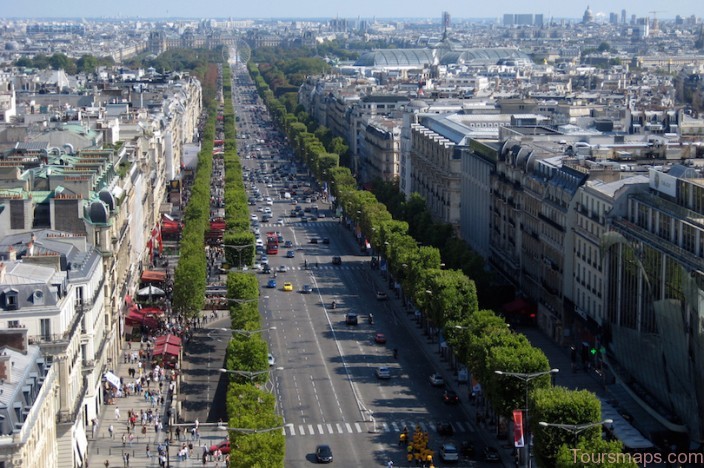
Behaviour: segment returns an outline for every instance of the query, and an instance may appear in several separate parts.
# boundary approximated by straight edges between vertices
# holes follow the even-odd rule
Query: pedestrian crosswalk
[[[310,271],[325,270],[349,270],[347,271],[356,270],[356,271],[363,270],[370,270],[368,265],[357,264],[339,265],[338,266],[332,265],[323,265],[315,266],[314,262],[310,262],[313,263],[307,267],[301,266],[294,266],[288,267],[288,271],[302,271],[306,270]]]
[[[298,436],[334,435],[347,434],[354,434],[371,432],[390,433],[400,433],[404,427],[411,431],[418,427],[424,432],[428,432],[432,434],[437,433],[437,427],[435,422],[421,421],[401,421],[388,422],[382,421],[370,422],[360,422],[312,423],[300,424],[288,423],[284,425],[283,434],[290,437]],[[474,429],[468,421],[454,421],[449,423],[452,427],[455,433],[473,433]]]

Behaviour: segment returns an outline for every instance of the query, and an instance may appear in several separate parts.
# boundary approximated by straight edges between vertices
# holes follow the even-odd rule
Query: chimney
[[[8,249],[8,257],[9,261],[16,261],[16,251],[11,245]]]
[[[33,256],[34,250],[34,242],[31,240],[30,240],[27,245],[27,255],[29,256]]]
[[[9,347],[26,355],[28,349],[29,340],[28,335],[28,329],[22,326],[21,328],[4,329],[0,329],[0,348]]]
[[[0,284],[4,283],[5,279],[5,275],[6,267],[4,263],[5,262],[0,262]]]
[[[7,355],[7,354],[4,350],[0,355],[0,381],[5,382],[10,381],[11,373],[10,362],[11,356]]]

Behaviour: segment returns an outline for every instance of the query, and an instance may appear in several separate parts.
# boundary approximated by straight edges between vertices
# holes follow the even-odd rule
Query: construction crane
[[[651,11],[648,11],[649,14],[652,14],[653,18],[652,25],[652,29],[658,29],[658,25],[657,14],[660,13],[665,13],[668,11],[662,10],[655,10]]]

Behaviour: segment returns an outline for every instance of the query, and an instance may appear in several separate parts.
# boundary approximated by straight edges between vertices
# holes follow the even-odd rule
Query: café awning
[[[166,272],[157,270],[145,270],[141,276],[141,282],[164,282],[166,279]]]

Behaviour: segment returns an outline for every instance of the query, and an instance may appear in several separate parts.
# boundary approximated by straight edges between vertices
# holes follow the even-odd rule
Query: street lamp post
[[[603,426],[605,424],[612,424],[614,420],[610,419],[605,419],[601,421],[593,423],[574,424],[549,423],[541,421],[538,424],[543,427],[553,427],[561,429],[572,433],[574,440],[573,439],[574,447],[572,448],[576,448],[578,440],[578,435],[582,432],[588,429],[595,427]]]
[[[524,431],[525,435],[525,444],[524,442],[526,456],[525,459],[525,466],[529,468],[531,467],[530,440],[528,420],[528,403],[529,383],[535,379],[547,375],[558,373],[559,369],[554,368],[547,371],[528,373],[506,372],[498,370],[493,371],[498,375],[507,376],[519,379],[524,382],[525,390],[525,423],[524,421],[525,429]]]

